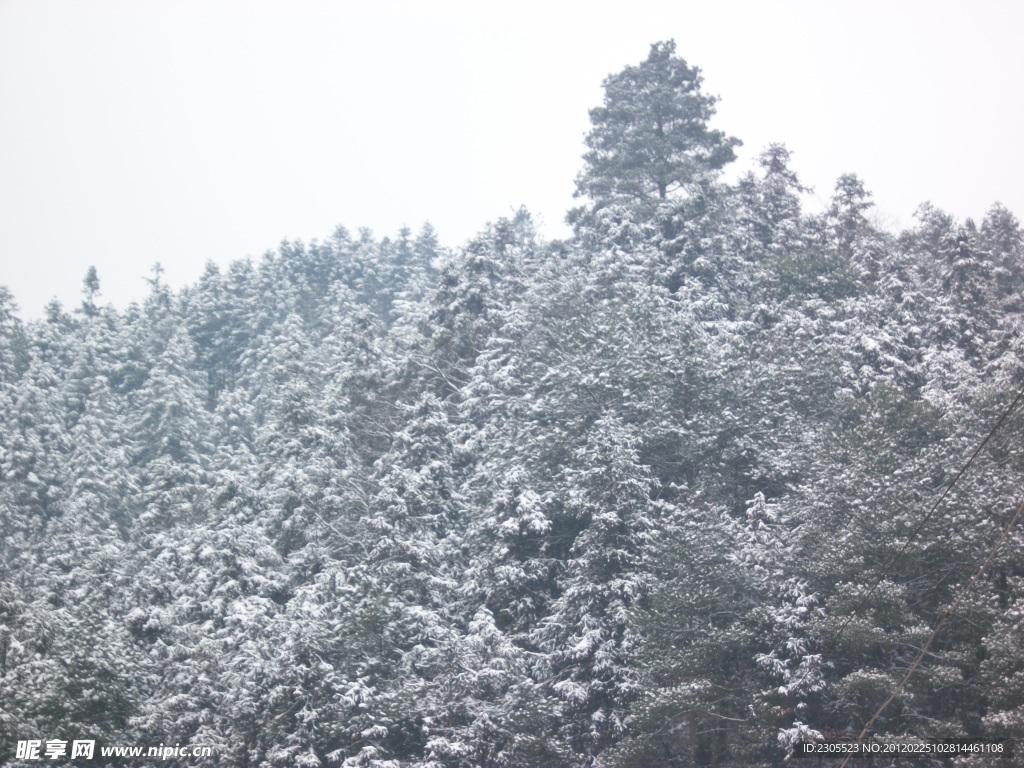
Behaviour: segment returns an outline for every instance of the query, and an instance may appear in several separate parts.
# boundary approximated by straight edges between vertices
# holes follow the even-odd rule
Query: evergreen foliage
[[[797,740],[854,737],[886,697],[1011,517],[1024,483],[1024,414],[1016,410],[924,526],[926,512],[1024,385],[1024,241],[1017,218],[997,204],[977,226],[924,204],[912,229],[893,236],[871,223],[871,195],[858,177],[843,175],[825,212],[807,216],[789,150],[773,144],[735,185],[715,180],[737,142],[708,127],[715,103],[669,41],[605,83],[606,105],[593,111],[574,237],[545,243],[525,209],[489,225],[461,250],[443,249],[432,227],[386,239],[339,228],[321,243],[286,242],[259,261],[208,267],[195,285],[173,292],[155,269],[145,301],[122,312],[101,304],[99,277],[89,269],[81,307],[22,324],[10,293],[0,289],[0,765],[15,767],[14,740],[94,737],[102,744],[212,745],[215,757],[159,764],[400,768],[779,765]],[[1015,529],[938,638],[921,668],[875,726],[881,737],[1024,737],[1024,528]]]
[[[700,71],[675,55],[676,45],[672,40],[651,45],[649,57],[638,66],[630,67],[604,80],[604,106],[592,109],[589,115],[593,126],[587,137],[586,167],[577,180],[577,192],[599,202],[621,199],[640,201],[651,199],[665,200],[669,194],[706,181],[718,170],[736,158],[733,149],[741,142],[707,126],[714,113],[715,98],[702,93]]]

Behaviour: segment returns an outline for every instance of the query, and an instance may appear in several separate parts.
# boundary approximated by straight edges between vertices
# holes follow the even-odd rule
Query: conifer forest
[[[462,248],[443,248],[431,225],[385,237],[342,227],[313,242],[286,241],[260,259],[209,267],[193,284],[176,291],[154,267],[145,299],[122,310],[103,303],[102,274],[86,273],[80,307],[51,304],[40,319],[21,320],[15,296],[0,289],[0,766],[67,763],[16,757],[18,740],[95,739],[98,744],[206,744],[213,756],[133,762],[99,755],[78,765],[396,768],[578,768],[782,766],[795,743],[859,738],[926,740],[1024,738],[1024,521],[1016,525],[1024,490],[1024,237],[1017,217],[996,202],[979,222],[921,204],[912,227],[896,234],[877,224],[870,192],[855,174],[840,176],[820,213],[801,210],[803,187],[785,145],[766,146],[752,172],[724,181],[740,141],[710,127],[717,100],[702,90],[701,75],[668,42],[652,45],[647,59],[605,79],[603,103],[592,110],[570,238],[543,240],[527,209],[487,224]],[[1002,766],[1019,759],[963,756],[918,758],[917,765]],[[838,766],[838,760],[802,758],[795,765]]]

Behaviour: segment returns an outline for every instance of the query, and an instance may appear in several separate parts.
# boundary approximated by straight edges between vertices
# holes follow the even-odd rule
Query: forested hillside
[[[641,63],[605,80],[605,104],[593,110],[571,239],[544,242],[526,210],[491,224],[459,250],[443,249],[431,227],[386,238],[340,228],[321,242],[286,242],[259,261],[209,267],[193,286],[171,291],[155,268],[145,301],[121,312],[103,304],[101,276],[87,274],[81,306],[22,323],[8,291],[0,300],[0,764],[14,766],[16,740],[93,738],[104,744],[210,744],[215,756],[180,765],[404,768],[779,765],[796,739],[855,737],[908,670],[945,610],[990,553],[1024,493],[1024,408],[1012,411],[930,518],[926,514],[1024,387],[1024,239],[1016,217],[996,203],[979,223],[922,204],[913,228],[896,236],[873,225],[871,195],[855,175],[840,177],[823,214],[801,211],[802,187],[785,146],[766,147],[756,170],[727,185],[720,176],[739,142],[709,127],[716,100],[702,92],[700,74],[663,42]],[[1024,527],[1014,528],[872,731],[929,738],[1024,736]]]

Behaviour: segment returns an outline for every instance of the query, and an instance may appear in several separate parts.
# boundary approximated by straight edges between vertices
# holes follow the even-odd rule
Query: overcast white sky
[[[644,59],[653,41],[675,38],[680,55],[704,71],[706,91],[721,97],[715,125],[744,141],[738,171],[771,141],[785,142],[801,179],[826,200],[839,173],[859,173],[892,226],[911,225],[913,210],[926,199],[958,216],[979,218],[996,199],[1024,216],[1023,4],[1002,0],[847,2],[640,2],[323,2],[316,0],[88,0],[0,0],[0,280],[13,290],[24,318],[37,317],[52,296],[75,307],[87,267],[98,267],[104,298],[120,306],[143,296],[152,263],[159,261],[175,287],[197,280],[206,262],[259,256],[282,240],[324,238],[339,224],[384,235],[431,220],[446,245],[458,245],[491,221],[524,204],[540,219],[547,237],[563,236],[591,108],[601,102],[603,77]]]

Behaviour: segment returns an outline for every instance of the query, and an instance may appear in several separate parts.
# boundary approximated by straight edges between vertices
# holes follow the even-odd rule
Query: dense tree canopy
[[[174,292],[154,273],[146,300],[123,311],[101,305],[97,273],[87,272],[82,306],[22,324],[10,293],[0,288],[0,766],[35,765],[14,755],[17,740],[92,738],[100,745],[210,745],[214,757],[158,760],[150,765],[383,768],[706,766],[779,766],[797,740],[854,737],[902,678],[941,614],[990,552],[1024,488],[1024,408],[1014,411],[925,525],[923,517],[1024,385],[1024,237],[1016,217],[996,204],[978,226],[923,204],[914,227],[896,236],[871,223],[871,195],[857,176],[841,176],[825,212],[808,216],[789,150],[772,144],[734,185],[713,181],[736,142],[707,127],[714,103],[671,42],[653,45],[649,59],[606,80],[606,106],[596,109],[579,191],[592,199],[569,241],[544,242],[526,211],[491,224],[460,250],[443,249],[431,228],[381,239],[339,228],[323,242],[286,242],[259,261],[209,267],[194,285]],[[874,726],[881,738],[1024,737],[1024,529],[1014,528],[932,646],[924,663]]]

